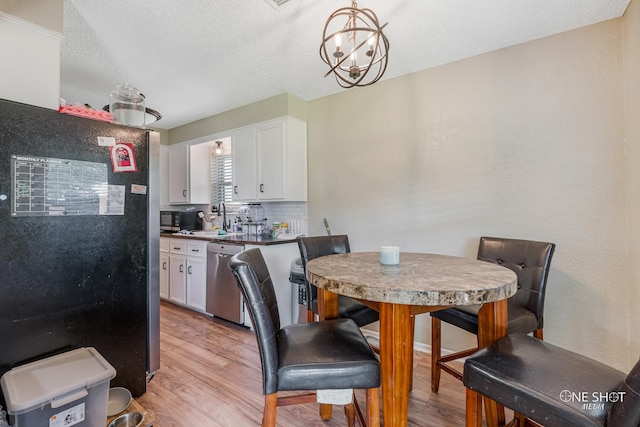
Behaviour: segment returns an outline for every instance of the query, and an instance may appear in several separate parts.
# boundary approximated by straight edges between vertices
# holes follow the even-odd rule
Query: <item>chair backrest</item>
[[[307,263],[312,260],[321,256],[346,253],[350,252],[349,240],[347,235],[332,235],[326,236],[302,237],[298,238],[298,244],[301,256],[302,263],[305,274],[305,280],[307,283],[308,296],[307,300],[309,309],[311,309],[313,300],[317,298],[317,288],[309,283],[306,279],[306,273]]]
[[[511,303],[515,303],[531,311],[536,315],[539,329],[543,327],[543,319],[546,285],[552,257],[555,249],[555,244],[551,243],[513,239],[490,237],[480,237],[477,259],[505,266],[515,272],[518,278],[518,290],[511,298]]]
[[[229,262],[229,266],[237,280],[238,285],[242,293],[255,329],[261,359],[263,380],[263,390],[265,395],[277,392],[278,380],[277,375],[279,363],[278,354],[278,333],[280,329],[279,314],[275,290],[265,261],[259,249],[255,248],[234,255]]]
[[[640,426],[640,359],[625,379],[619,390],[621,393],[618,394],[619,400],[613,404],[609,411],[607,423],[607,427],[636,427]]]

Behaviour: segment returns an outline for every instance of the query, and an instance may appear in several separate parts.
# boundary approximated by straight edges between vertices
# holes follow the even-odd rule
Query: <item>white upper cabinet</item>
[[[245,127],[233,131],[232,142],[232,168],[233,200],[238,201],[250,201],[256,199],[257,165],[256,160],[255,137],[255,129],[252,127]]]
[[[286,134],[287,130],[286,123],[279,121],[257,127],[256,134],[257,149],[259,154],[258,173],[259,178],[257,192],[258,199],[275,200],[286,199],[286,194],[285,171],[286,173],[285,159],[287,152],[286,142],[287,138]]]
[[[233,200],[238,201],[307,201],[307,154],[306,123],[292,117],[286,117],[265,122],[233,131],[232,149],[233,167]]]
[[[189,148],[187,145],[182,145],[178,146],[169,146],[169,163],[168,167],[169,181],[169,203],[187,203],[189,198],[188,195],[189,170],[188,166]]]
[[[170,204],[209,204],[211,199],[210,190],[210,148],[205,144],[197,144],[193,145],[183,144],[173,145],[169,147],[168,173],[169,201]]]

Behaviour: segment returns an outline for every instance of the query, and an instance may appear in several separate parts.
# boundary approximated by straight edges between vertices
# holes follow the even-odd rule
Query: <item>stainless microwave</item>
[[[160,230],[167,232],[176,232],[180,231],[180,211],[170,211],[164,210],[160,212]]]

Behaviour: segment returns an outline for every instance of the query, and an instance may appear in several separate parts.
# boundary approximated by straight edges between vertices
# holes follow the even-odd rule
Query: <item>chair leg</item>
[[[313,311],[309,310],[307,312],[307,322],[310,323],[314,322],[315,320],[315,313]]]
[[[541,327],[533,332],[534,337],[540,340],[543,340],[543,330]]]
[[[357,418],[359,426],[365,426],[367,425],[366,420],[363,414],[357,399],[354,391],[352,398],[353,400],[353,404],[355,408],[355,414]],[[366,400],[365,403],[366,405]]]
[[[514,413],[514,418],[510,423],[506,424],[506,426],[504,427],[542,427],[541,425],[527,418],[523,415],[519,413],[515,412]]]
[[[466,390],[466,408],[465,427],[482,427],[482,396],[476,392],[468,388]]]
[[[525,417],[522,414],[518,413],[514,413],[514,420],[516,420],[518,424],[516,425],[519,427],[524,427],[527,425]]]
[[[273,393],[265,396],[265,403],[262,422],[262,427],[275,427],[276,425],[277,398],[277,393]]]
[[[502,404],[496,403],[497,419],[499,427],[505,425],[506,419],[504,406]]]
[[[332,415],[332,411],[333,405],[329,404],[320,404],[319,407],[319,414],[322,420],[326,421],[330,419]]]
[[[505,426],[505,411],[503,405],[485,396],[482,398],[485,414],[486,419],[486,423],[488,427],[494,427]]]
[[[344,406],[344,410],[348,423],[348,427],[355,427],[355,412],[354,404],[352,403]]]
[[[439,389],[441,370],[438,364],[441,357],[441,320],[431,316],[431,329],[432,327],[431,336],[431,388],[434,393],[437,393]]]
[[[380,427],[380,388],[366,389],[366,399],[367,427]]]

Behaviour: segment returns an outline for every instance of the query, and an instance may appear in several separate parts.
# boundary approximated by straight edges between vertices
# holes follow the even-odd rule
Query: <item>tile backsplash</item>
[[[265,211],[265,215],[271,225],[274,222],[289,222],[290,231],[295,235],[308,234],[308,215],[307,202],[264,202],[262,205]]]
[[[290,232],[296,236],[302,234],[308,235],[308,215],[307,202],[263,202],[261,204],[264,209],[267,220],[269,225],[275,222],[286,222],[290,224]],[[182,205],[178,206],[172,206],[164,207],[161,209],[176,210],[202,210],[207,216],[211,216],[211,207],[206,205]],[[230,203],[226,205],[227,214],[227,218],[232,224],[238,213],[238,208],[242,205],[238,203]],[[221,216],[213,223],[221,227]]]

